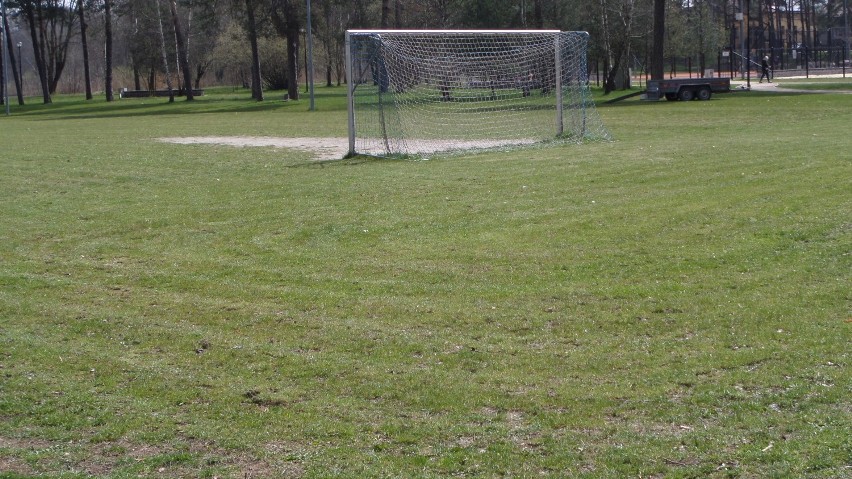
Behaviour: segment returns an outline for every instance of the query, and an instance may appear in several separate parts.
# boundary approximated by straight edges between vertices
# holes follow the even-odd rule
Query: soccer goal
[[[351,30],[346,32],[346,67],[349,109],[349,153],[382,156],[503,148],[549,141],[579,141],[610,137],[595,110],[589,91],[586,53],[589,35],[585,32],[502,30]]]

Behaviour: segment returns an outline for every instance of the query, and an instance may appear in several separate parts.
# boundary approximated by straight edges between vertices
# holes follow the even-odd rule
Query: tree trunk
[[[170,11],[173,21],[177,46],[177,52],[180,68],[183,74],[183,80],[186,99],[188,101],[194,100],[192,80],[192,74],[189,68],[189,63],[188,59],[186,43],[181,26],[177,10],[176,0],[169,0]]]
[[[390,0],[382,0],[381,5],[381,21],[380,25],[381,29],[388,29],[389,24],[390,10]]]
[[[55,93],[68,58],[68,54],[74,29],[74,24],[77,18],[75,7],[72,2],[66,10],[64,4],[65,0],[49,0],[43,6],[39,3],[37,8],[39,23],[42,39],[43,56],[46,60],[49,92],[53,94]]]
[[[35,1],[35,17],[37,21],[37,25],[39,38],[39,51],[45,71],[45,82],[49,94],[53,94],[53,89],[51,86],[51,80],[53,77],[53,62],[48,58],[46,44],[47,46],[46,30],[47,30],[44,24],[44,15],[42,1]]]
[[[263,94],[258,42],[257,26],[255,16],[254,2],[251,0],[245,0],[247,15],[247,31],[251,48],[251,80],[252,98],[258,101],[263,101]]]
[[[169,65],[164,32],[162,18],[160,3],[160,0],[156,0],[157,14],[160,38],[161,54],[164,68],[167,87],[169,94],[169,103],[174,103],[174,93],[170,74]]]
[[[4,38],[0,38],[0,105],[6,105],[6,102],[8,95],[7,91],[8,83],[6,79],[7,71],[5,61],[5,56],[3,53],[2,49],[8,46]],[[0,4],[0,18],[5,19],[5,5]],[[4,28],[3,31],[7,31]],[[1,19],[0,23],[2,23]]]
[[[624,56],[624,49],[623,45],[619,45],[614,50],[610,52],[611,57],[611,61],[606,75],[604,87],[604,93],[608,94],[618,89],[622,89],[626,86],[623,77],[624,73],[622,63],[622,59]]]
[[[287,45],[287,68],[288,90],[288,94],[291,99],[295,100],[299,100],[298,79],[298,63],[299,41],[299,33],[298,22],[290,22],[286,35]]]
[[[650,64],[650,71],[651,79],[660,80],[664,78],[664,59],[665,19],[665,0],[654,0],[653,43]]]
[[[85,20],[84,5],[84,0],[77,0],[78,4],[78,11],[80,23],[81,39],[81,46],[83,54],[84,77],[86,100],[92,100],[93,96],[91,87],[90,66],[87,35],[87,25]]]
[[[139,69],[137,62],[134,59],[132,62],[132,66],[134,85],[134,90],[141,90],[141,77]]]
[[[617,67],[613,65],[613,58],[614,58],[612,46],[608,7],[606,0],[600,0],[600,16],[602,36],[602,46],[604,57],[604,94],[607,95],[615,89],[613,73]]]
[[[50,104],[52,101],[49,91],[45,62],[42,54],[42,50],[39,38],[40,38],[35,17],[34,6],[31,0],[26,2],[21,2],[21,8],[27,19],[29,25],[34,57],[35,60],[42,92],[44,104]]]
[[[542,0],[535,0],[534,3],[534,12],[533,10],[534,22],[535,28],[540,29],[544,29],[544,18],[543,13]]]
[[[331,36],[328,34],[331,30],[332,18],[332,9],[328,2],[325,2],[324,9],[324,16],[326,37],[322,40],[325,46],[326,58],[326,87],[332,87],[332,57],[333,59],[332,48],[333,40],[329,38]],[[399,13],[397,10],[397,21],[399,21]]]
[[[105,40],[105,87],[106,101],[110,102],[114,101],[113,84],[113,43],[112,28],[111,5],[113,0],[104,0],[105,32],[104,30]]]
[[[22,89],[22,76],[23,72],[19,70],[19,62],[16,62],[16,56],[13,47],[11,32],[8,21],[8,17],[4,15],[3,18],[3,28],[6,33],[6,43],[8,46],[8,52],[17,93],[18,105],[25,105]],[[4,87],[6,84],[4,81]]]
[[[299,43],[301,22],[297,5],[301,3],[286,0],[276,0],[272,12],[272,20],[278,34],[285,38],[287,45],[287,68],[288,94],[291,99],[296,100],[299,98],[298,82],[298,61]]]

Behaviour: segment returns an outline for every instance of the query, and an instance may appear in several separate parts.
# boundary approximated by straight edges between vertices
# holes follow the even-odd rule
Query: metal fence
[[[749,58],[743,58],[742,53],[731,50],[720,50],[717,60],[717,74],[732,77],[742,77],[748,64],[753,72],[760,72],[761,58],[768,57],[771,70],[778,76],[803,76],[831,74],[852,74],[852,66],[845,47],[831,47],[813,48],[803,47],[794,49],[786,48],[771,48],[752,50]]]
[[[665,78],[696,78],[709,76],[735,78],[745,78],[749,74],[755,78],[761,76],[761,59],[768,56],[773,77],[783,77],[802,76],[806,77],[833,74],[852,77],[852,62],[845,47],[839,47],[795,48],[776,48],[754,49],[744,56],[740,51],[725,49],[718,51],[716,58],[704,58],[702,70],[700,60],[692,57],[667,57],[665,63]],[[634,57],[629,64],[631,81],[640,87],[650,78],[645,66],[647,62]],[[590,80],[598,86],[602,83],[604,75],[602,60],[591,59],[590,64]]]

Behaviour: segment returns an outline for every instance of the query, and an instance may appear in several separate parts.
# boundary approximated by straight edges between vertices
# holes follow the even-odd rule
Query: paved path
[[[828,90],[806,89],[799,89],[792,87],[779,86],[777,82],[770,83],[766,82],[761,83],[754,79],[751,83],[751,91],[766,91],[790,93],[802,93],[825,94],[852,94],[852,90]],[[745,88],[746,82],[742,81],[734,81],[730,84],[732,89],[736,89]],[[779,80],[783,83],[783,78]]]

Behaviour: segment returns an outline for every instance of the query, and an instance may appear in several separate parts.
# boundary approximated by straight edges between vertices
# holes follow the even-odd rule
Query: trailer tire
[[[697,94],[697,98],[702,101],[705,101],[710,99],[712,95],[711,89],[708,87],[703,87],[698,90]]]
[[[693,99],[695,95],[694,94],[693,90],[690,88],[683,88],[679,91],[678,96],[678,98],[682,101],[689,101]]]

